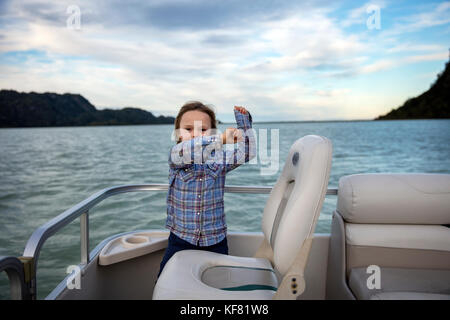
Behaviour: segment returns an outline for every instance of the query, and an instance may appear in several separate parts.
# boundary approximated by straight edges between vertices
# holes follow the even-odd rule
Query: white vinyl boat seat
[[[264,240],[254,257],[241,257],[196,250],[187,250],[176,252],[166,264],[159,277],[153,292],[153,299],[182,299],[233,300],[295,299],[302,293],[305,287],[303,275],[309,253],[315,227],[327,189],[332,157],[332,145],[328,139],[313,134],[299,139],[291,146],[281,174],[271,191],[264,209],[262,223]]]
[[[329,256],[329,266],[334,265],[336,269],[328,271],[327,297],[338,299],[343,296],[350,298],[349,292],[357,299],[450,299],[450,227],[450,174],[359,174],[342,177],[339,182],[337,209],[333,217]],[[379,267],[376,276],[372,266]],[[375,276],[379,278],[378,285],[375,285]]]
[[[405,299],[420,300],[436,299],[441,300],[450,300],[450,270],[428,269],[389,268],[381,268],[381,284],[380,289],[369,289],[367,285],[368,275],[365,268],[355,268],[351,269],[349,279],[349,285],[357,298],[361,300],[378,299],[392,299],[401,300]]]
[[[157,299],[183,299],[208,300],[215,299],[222,300],[231,299],[235,300],[250,299],[264,300],[271,299],[278,286],[278,281],[270,263],[268,259],[231,256],[212,252],[196,250],[184,250],[175,254],[167,263],[157,282],[156,294],[152,298]],[[177,275],[172,277],[169,275]]]

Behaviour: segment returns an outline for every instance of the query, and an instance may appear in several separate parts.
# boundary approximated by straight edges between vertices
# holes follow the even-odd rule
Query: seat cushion
[[[450,295],[440,294],[435,294],[419,292],[380,292],[382,293],[375,294],[370,297],[370,300],[450,300]]]
[[[269,261],[261,258],[240,257],[225,255],[207,251],[195,250],[183,250],[174,254],[165,266],[154,288],[153,299],[168,299],[211,300],[245,299],[249,300],[256,299],[264,300],[271,299],[278,287],[277,278]]]
[[[401,299],[401,292],[406,292],[404,299],[422,294],[427,294],[450,295],[450,270],[418,269],[394,268],[380,268],[380,289],[369,289],[367,283],[368,278],[373,274],[366,272],[366,268],[355,268],[350,271],[349,282],[349,286],[356,298],[365,300],[372,299],[372,295],[376,299],[395,297],[391,299]]]

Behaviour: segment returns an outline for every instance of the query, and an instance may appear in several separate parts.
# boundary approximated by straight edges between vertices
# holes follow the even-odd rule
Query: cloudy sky
[[[29,92],[80,93],[99,109],[133,106],[159,114],[175,116],[178,110],[186,101],[197,100],[214,105],[221,121],[234,121],[232,106],[241,104],[250,110],[255,121],[296,120],[371,119],[401,105],[405,99],[415,96],[428,89],[448,60],[450,44],[450,1],[329,1],[227,0],[78,1],[74,0],[42,1],[38,0],[18,1],[0,0],[0,88]]]

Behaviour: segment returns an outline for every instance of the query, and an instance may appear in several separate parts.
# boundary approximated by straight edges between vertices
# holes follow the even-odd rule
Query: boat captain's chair
[[[294,299],[304,291],[305,285],[303,274],[308,257],[315,227],[327,189],[332,157],[332,143],[326,138],[314,135],[309,135],[299,139],[292,145],[280,176],[270,193],[263,212],[262,225],[264,240],[254,257],[239,257],[198,250],[183,250],[173,255],[162,271],[153,291],[153,299],[273,299]]]
[[[358,174],[341,177],[339,183],[337,208],[333,215],[328,259],[327,292],[326,299],[400,300],[450,299],[450,174],[444,174],[396,173],[388,174],[376,173],[374,174]]]

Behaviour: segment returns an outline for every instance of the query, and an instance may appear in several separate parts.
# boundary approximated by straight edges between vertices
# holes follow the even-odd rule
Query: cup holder
[[[130,248],[138,246],[148,242],[149,241],[148,237],[144,236],[134,235],[130,235],[132,236],[124,236],[122,239],[122,243],[124,247]]]

